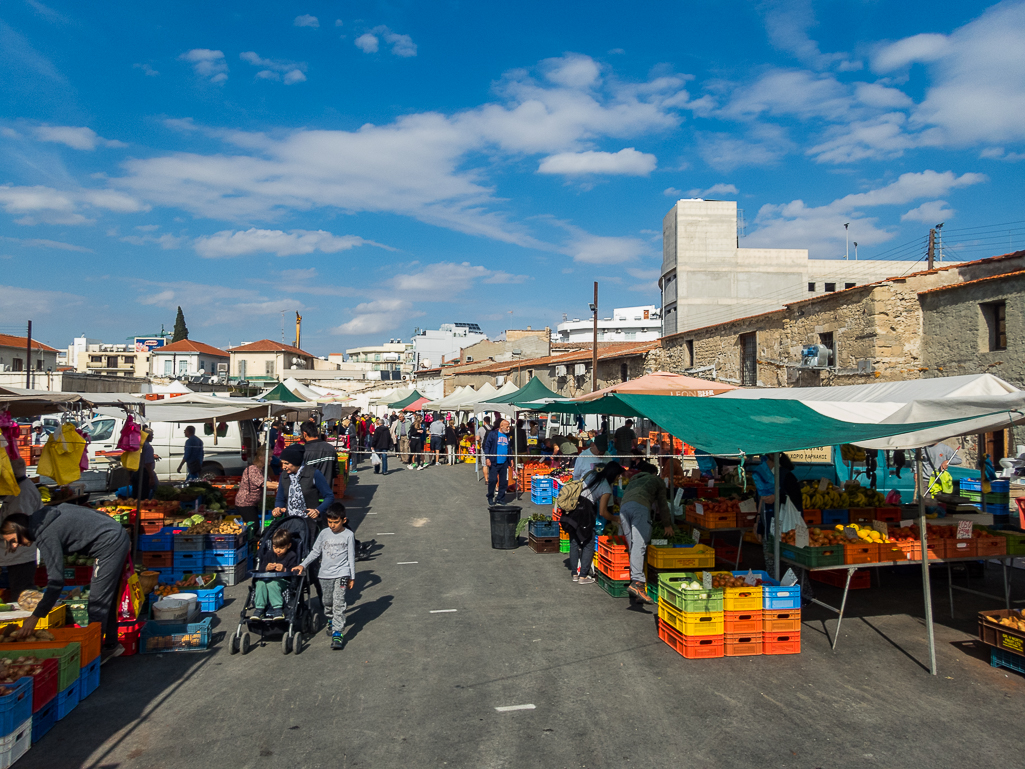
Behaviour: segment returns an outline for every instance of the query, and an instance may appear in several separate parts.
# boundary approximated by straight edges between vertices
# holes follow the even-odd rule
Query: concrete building
[[[230,376],[232,380],[256,382],[279,381],[289,377],[294,370],[311,370],[315,368],[313,355],[293,346],[267,339],[255,342],[247,343],[229,349],[230,361]]]
[[[89,338],[83,335],[74,339],[71,345],[67,348],[66,357],[66,362],[62,364],[70,367],[79,371],[79,356],[87,352],[91,345],[100,345],[102,340]]]
[[[640,342],[657,340],[661,335],[662,330],[661,311],[655,304],[637,307],[619,308],[614,309],[611,317],[598,319],[598,342]],[[552,340],[561,343],[592,343],[594,331],[592,318],[579,319],[575,318],[560,323]]]
[[[543,357],[551,354],[551,329],[547,327],[542,330],[533,330],[529,327],[524,330],[508,330],[498,339],[481,341],[461,349],[457,360],[462,363],[480,362],[489,360],[502,361]]]
[[[141,349],[132,344],[119,344],[91,343],[85,346],[85,351],[77,351],[77,372],[110,376],[146,377],[150,376],[150,353],[148,349]]]
[[[31,356],[29,353],[28,338],[4,334],[0,334],[0,372],[23,372],[27,370],[42,372],[52,371],[56,370],[58,350],[35,340],[31,344]],[[19,386],[24,387],[24,378]]]
[[[416,370],[433,368],[442,364],[448,360],[458,358],[461,349],[488,339],[477,323],[448,323],[441,325],[438,330],[417,329],[413,338],[414,364]]]
[[[373,345],[347,349],[344,355],[336,353],[329,355],[329,360],[343,367],[348,366],[354,371],[363,371],[365,378],[388,380],[401,380],[403,375],[407,376],[414,371],[415,354],[412,343],[404,343],[400,340],[390,340],[388,344]],[[380,372],[380,376],[366,377],[367,372]]]
[[[151,352],[152,375],[165,377],[200,376],[228,378],[230,356],[227,352],[203,343],[187,339],[154,348]]]
[[[663,219],[663,262],[659,286],[662,292],[663,334],[669,335],[779,308],[786,303],[834,292],[886,278],[900,271],[900,265],[891,261],[810,259],[806,249],[740,248],[736,201],[678,200]]]

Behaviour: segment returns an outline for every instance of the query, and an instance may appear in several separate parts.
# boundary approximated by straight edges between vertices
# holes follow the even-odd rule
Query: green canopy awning
[[[549,398],[559,398],[560,396],[548,388],[537,377],[532,377],[525,385],[515,392],[502,396],[497,396],[481,403],[486,404],[511,405],[521,408],[533,410],[529,403],[533,401]]]
[[[962,418],[912,424],[853,423],[827,417],[797,401],[764,399],[750,400],[719,398],[700,398],[630,394],[609,395],[591,402],[546,404],[535,408],[547,412],[645,417],[688,444],[714,455],[748,455],[815,448],[823,446],[866,441],[966,421]]]
[[[387,408],[396,409],[401,409],[423,398],[424,397],[414,389],[408,396],[399,400],[387,404]]]
[[[284,402],[288,403],[295,402],[305,402],[303,399],[293,393],[285,387],[283,383],[280,383],[262,397],[262,400]]]

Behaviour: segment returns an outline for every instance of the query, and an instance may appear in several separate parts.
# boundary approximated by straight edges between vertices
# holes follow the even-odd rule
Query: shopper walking
[[[633,429],[633,419],[628,419],[623,426],[619,428],[615,431],[613,440],[615,453],[620,459],[632,455],[637,442],[636,434]]]
[[[782,507],[785,500],[789,500],[799,513],[803,513],[803,501],[800,485],[794,473],[794,465],[786,453],[780,453],[778,471],[772,455],[767,455],[766,462],[768,469],[774,473],[779,473],[779,482],[780,498],[778,503],[774,500],[772,505],[763,506],[763,536],[762,543],[766,570],[771,576],[775,570],[775,546],[772,532],[776,530],[776,537],[781,533],[774,527],[775,512]]]
[[[376,428],[372,435],[370,448],[378,457],[380,461],[380,465],[375,465],[374,470],[374,474],[387,474],[388,470],[388,453],[393,447],[392,436],[389,428],[382,419],[378,419]]]
[[[408,427],[404,413],[400,413],[390,425],[390,431],[392,440],[392,444],[396,452],[396,459],[401,462],[408,462],[409,443],[408,436]]]
[[[440,465],[440,454],[443,448],[445,427],[444,422],[439,414],[435,414],[434,418],[429,427],[430,446],[430,450],[433,455],[433,465]]]
[[[495,504],[496,498],[499,505],[505,502],[507,490],[509,461],[510,457],[509,435],[510,425],[508,420],[502,419],[497,430],[490,431],[485,439],[483,450],[488,477],[487,499],[489,506]],[[495,494],[497,484],[497,498]]]
[[[305,440],[303,462],[307,465],[319,470],[329,484],[333,486],[334,479],[338,474],[338,457],[336,449],[328,442],[321,439],[316,426],[308,422],[303,424],[301,430]]]
[[[673,535],[672,519],[665,484],[658,476],[658,469],[649,462],[640,462],[638,472],[631,478],[620,504],[620,525],[628,547],[630,560],[630,584],[627,589],[631,597],[643,603],[654,603],[647,594],[644,568],[646,548],[651,536],[651,514],[657,509],[661,516],[667,537]]]
[[[246,523],[259,521],[266,492],[266,482],[265,467],[266,447],[261,447],[256,451],[242,475],[238,492],[235,501],[236,512]]]
[[[447,464],[454,467],[456,460],[456,450],[458,445],[459,439],[455,430],[453,421],[450,419],[445,423],[444,430],[443,440],[446,452]]]
[[[563,511],[561,519],[563,528],[568,533],[570,541],[570,568],[573,581],[582,584],[594,583],[591,573],[594,556],[596,520],[598,515],[609,521],[614,520],[609,508],[613,493],[612,486],[625,469],[616,461],[611,461],[601,471],[591,470],[583,480],[584,486],[578,499],[577,507],[571,511]]]
[[[178,473],[184,464],[187,468],[187,475],[186,480],[199,480],[204,456],[204,445],[202,440],[198,437],[194,426],[190,425],[185,428],[184,432],[186,439],[182,458],[177,468]]]
[[[487,435],[491,429],[491,416],[485,416],[475,430],[475,454],[477,466],[486,472],[486,466],[484,460],[483,446]]]
[[[334,500],[333,491],[320,471],[304,464],[304,454],[302,446],[294,444],[285,449],[281,457],[283,471],[279,479],[273,515],[304,516],[315,519],[319,519],[321,514]]]
[[[585,475],[597,466],[608,461],[607,455],[608,441],[604,435],[599,434],[590,444],[586,450],[582,449],[574,464],[573,475],[574,480],[582,479]],[[590,439],[585,432],[582,439],[585,444]]]

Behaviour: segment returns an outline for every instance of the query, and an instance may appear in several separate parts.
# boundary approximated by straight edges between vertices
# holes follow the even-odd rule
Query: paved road
[[[822,629],[836,624],[818,609],[805,612],[802,655],[686,661],[657,639],[653,615],[570,580],[563,556],[491,550],[483,486],[475,482],[471,466],[377,475],[362,471],[347,500],[358,537],[382,544],[373,562],[361,564],[344,650],[331,652],[323,632],[301,656],[283,656],[277,642],[243,656],[230,656],[222,637],[209,653],[141,655],[105,665],[101,686],[22,759],[18,769],[79,767],[137,769],[304,767],[739,767],[947,767],[1020,765],[1021,714],[1025,711],[1025,678],[991,668],[970,642],[976,610],[995,606],[960,600],[960,620],[947,619],[945,590],[937,595],[940,676],[930,678],[919,665],[927,653],[921,624],[920,583],[915,575],[888,577],[885,589],[866,590],[852,598],[852,621],[845,622],[835,656]],[[218,618],[220,632],[234,630],[243,589],[235,588]],[[496,708],[526,705],[534,709],[499,712]]]

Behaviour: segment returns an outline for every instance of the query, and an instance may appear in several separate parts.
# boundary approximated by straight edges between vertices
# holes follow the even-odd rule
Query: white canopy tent
[[[120,400],[127,405],[135,405],[144,409],[144,419],[149,422],[183,422],[234,421],[293,415],[293,419],[304,418],[313,410],[308,405],[296,403],[265,402],[247,398],[230,398],[198,393],[194,393],[167,400],[150,401],[140,398],[124,398]],[[108,406],[97,409],[100,413],[112,416],[123,416],[123,410]]]
[[[517,393],[521,388],[515,385],[511,380],[507,381],[491,395],[485,394],[484,389],[488,384],[481,388],[473,402],[461,405],[460,410],[477,413],[482,412],[490,412],[513,413],[515,407],[500,402],[490,403],[486,401]]]
[[[443,398],[425,404],[425,409],[436,410],[456,410],[459,405],[463,402],[472,399],[477,400],[477,394],[470,385],[458,388]]]

